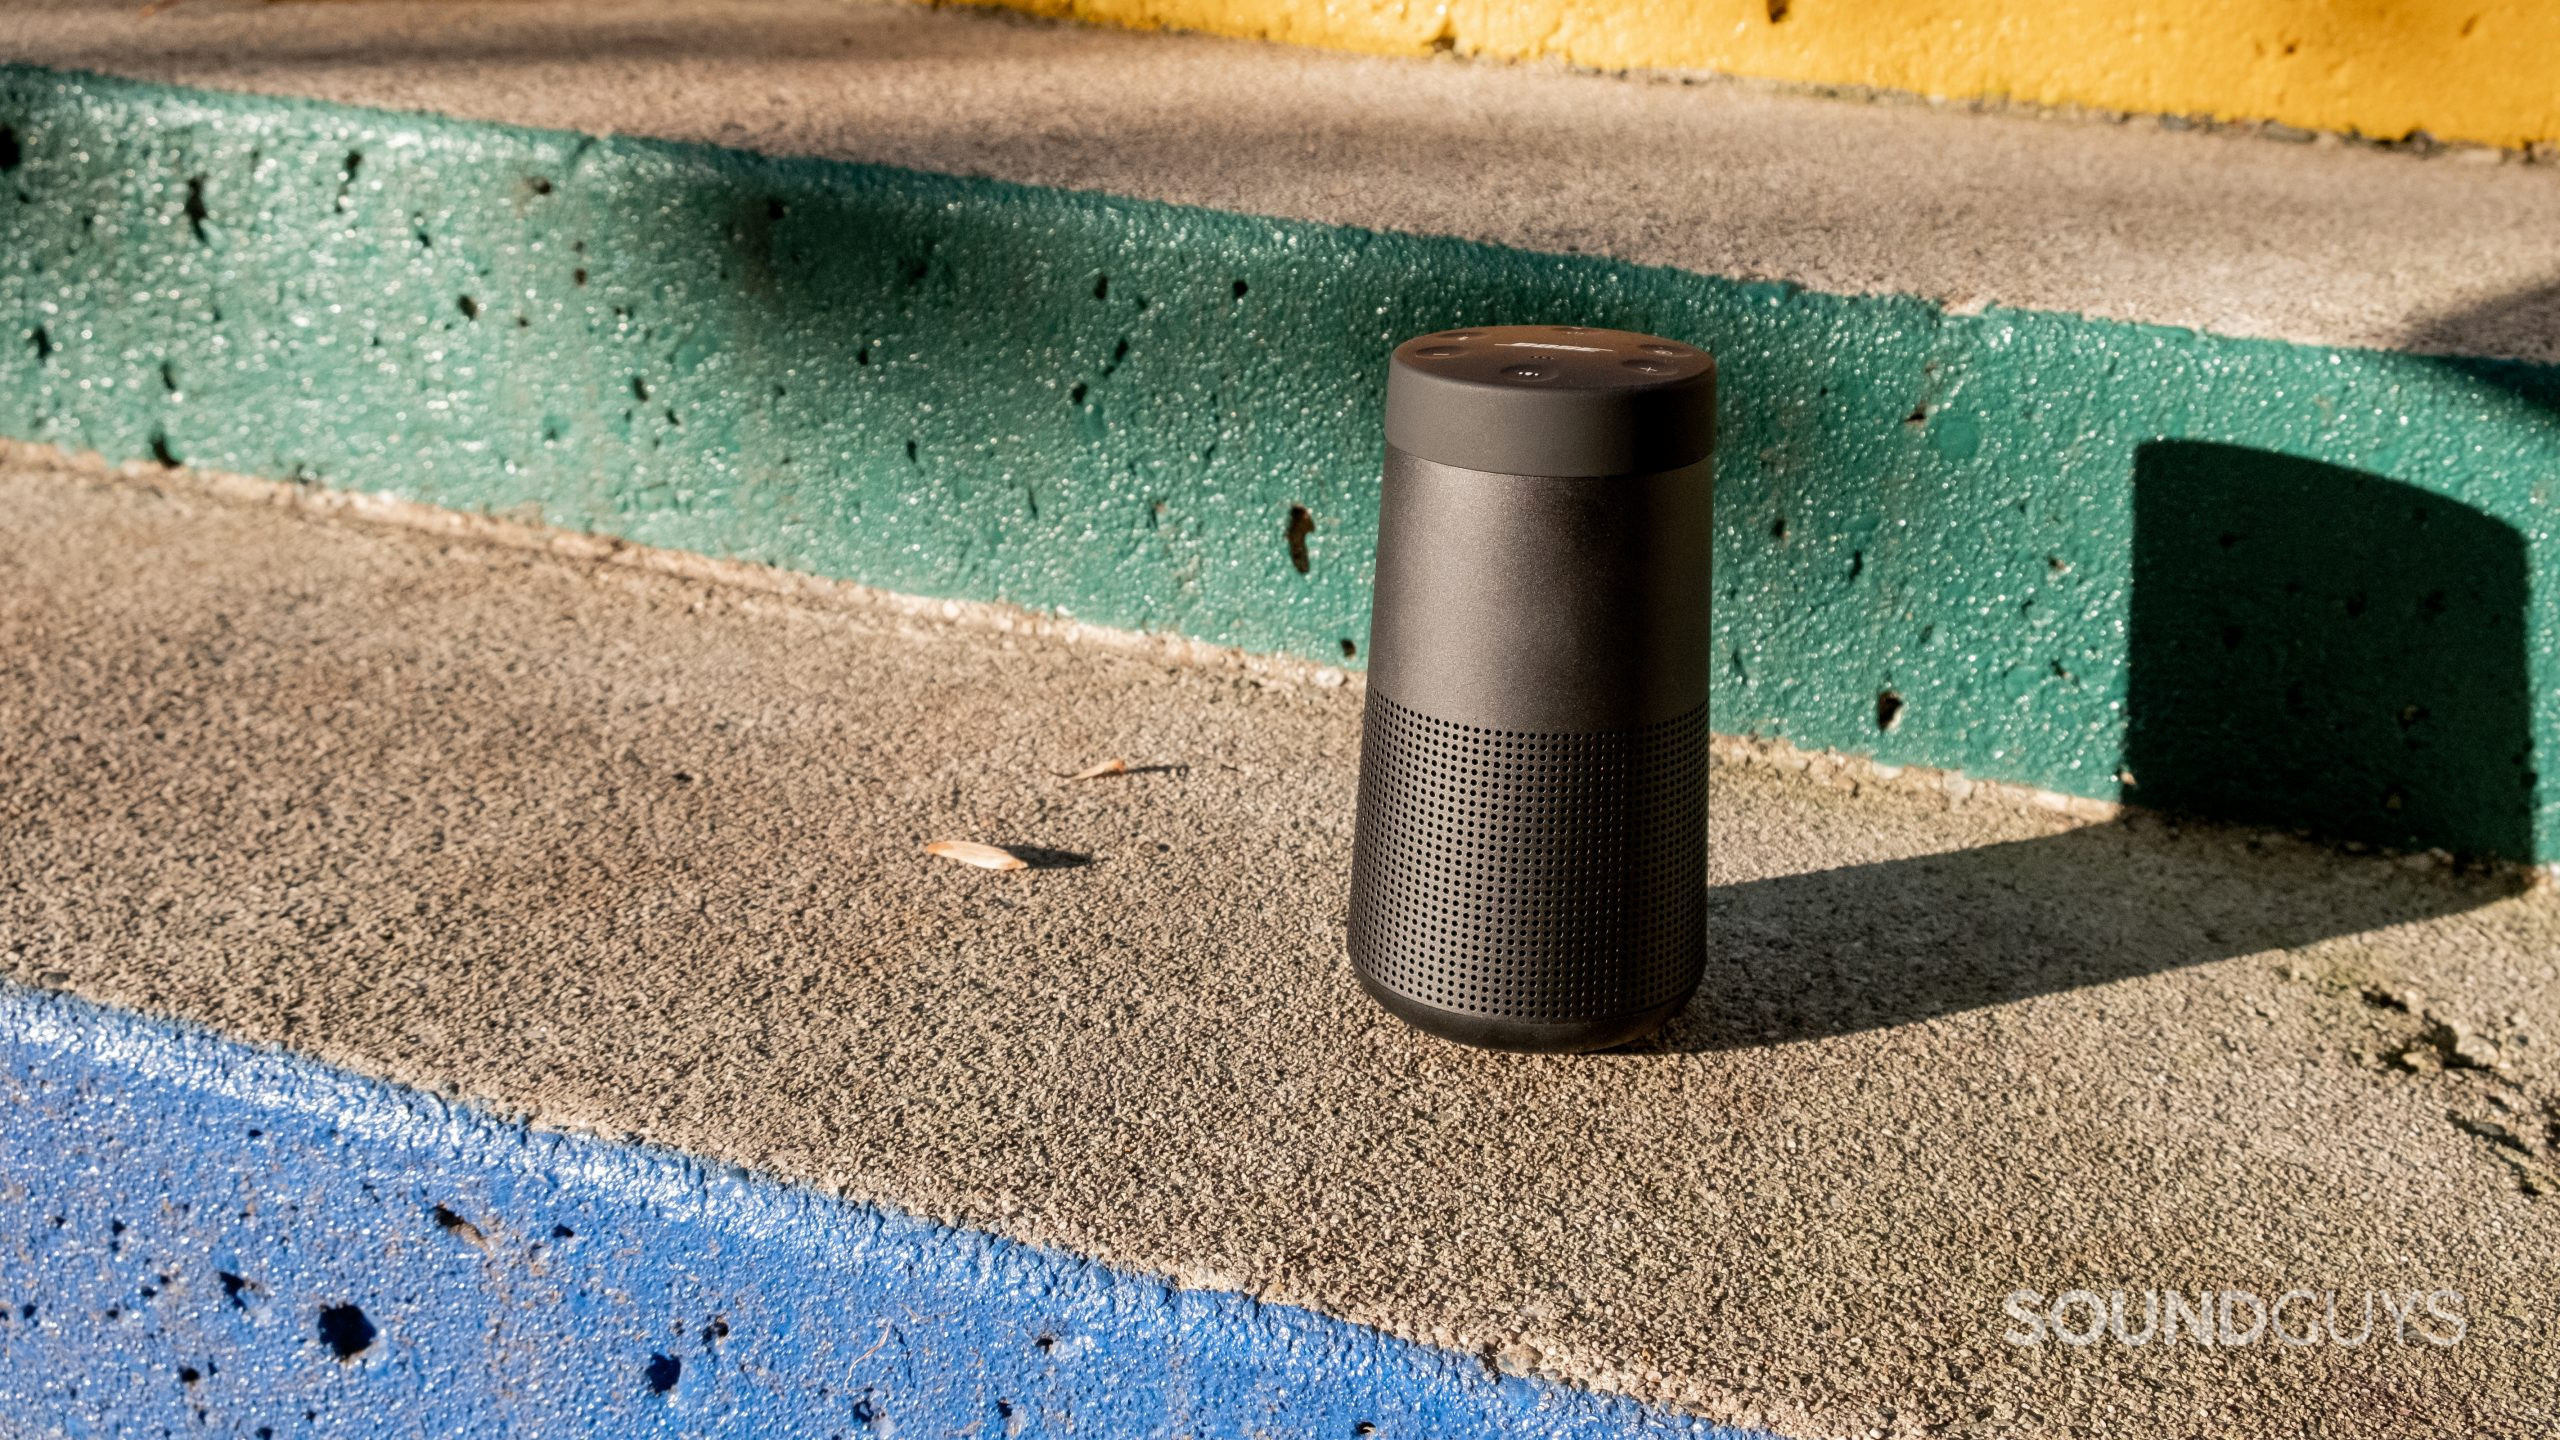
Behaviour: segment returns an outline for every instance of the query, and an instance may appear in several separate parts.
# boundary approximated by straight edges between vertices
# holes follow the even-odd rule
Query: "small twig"
[[[1029,862],[1006,849],[971,841],[946,839],[929,842],[922,847],[926,853],[978,868],[1001,871],[1029,869]]]

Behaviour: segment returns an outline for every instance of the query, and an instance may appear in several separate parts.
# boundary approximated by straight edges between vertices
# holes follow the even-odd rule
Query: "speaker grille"
[[[1642,729],[1593,734],[1519,733],[1452,723],[1402,708],[1372,688],[1365,709],[1350,912],[1351,959],[1368,979],[1410,1000],[1464,1014],[1536,1023],[1604,1019],[1677,1001],[1697,984],[1704,958],[1706,707]]]

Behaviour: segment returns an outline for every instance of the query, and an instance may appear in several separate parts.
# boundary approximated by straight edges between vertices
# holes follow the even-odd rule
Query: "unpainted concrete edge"
[[[193,495],[223,503],[270,506],[315,518],[348,520],[511,550],[624,568],[784,599],[795,604],[973,633],[1014,636],[1189,668],[1229,673],[1266,687],[1305,687],[1366,695],[1364,674],[1287,656],[1262,654],[1170,633],[1129,630],[1011,604],[918,596],[756,563],[654,546],[497,515],[454,510],[379,492],[334,489],[211,470],[138,461],[110,462],[100,455],[0,437],[0,465],[47,469],[78,479]],[[1764,767],[1855,796],[1870,787],[1937,800],[1949,808],[1985,807],[2101,824],[2143,815],[2175,824],[2176,813],[1967,775],[1954,769],[1889,764],[1868,757],[1755,735],[1716,733],[1709,737],[1714,764]],[[2533,885],[2560,884],[2560,862],[2531,863],[2457,856],[2441,848],[2403,853],[2352,841],[2329,846],[2307,831],[2267,831],[2267,841],[2389,856],[2412,870],[2464,869],[2517,875]]]

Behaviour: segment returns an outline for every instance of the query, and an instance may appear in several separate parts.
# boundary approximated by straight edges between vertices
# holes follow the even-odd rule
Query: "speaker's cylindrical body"
[[[1714,360],[1700,350],[1656,337],[1574,327],[1522,326],[1447,331],[1406,342],[1392,360],[1349,926],[1352,967],[1371,996],[1421,1030],[1505,1050],[1601,1049],[1649,1033],[1686,1003],[1703,970]]]

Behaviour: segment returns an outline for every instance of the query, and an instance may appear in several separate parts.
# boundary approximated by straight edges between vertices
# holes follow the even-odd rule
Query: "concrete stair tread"
[[[2371,1401],[2324,1416],[2331,1435],[2486,1434],[2553,1406],[2556,1211],[2544,1125],[2560,1117],[2560,901],[2494,879],[2213,827],[2098,822],[1834,767],[1833,783],[1728,756],[1712,778],[1715,951],[1706,993],[1659,1043],[1570,1061],[1466,1053],[1407,1033],[1358,996],[1339,957],[1359,689],[1315,670],[1172,662],[1134,648],[951,625],[813,585],[726,586],[672,561],[633,563],[327,514],[176,474],[117,477],[16,449],[3,476],[0,827],[14,837],[0,901],[0,975],[294,1050],[554,1126],[646,1141],[1194,1283],[1295,1302],[1523,1368],[1805,1435],[1942,1423],[2005,1433],[2060,1433],[2059,1377],[2126,1427],[2303,1434],[2302,1394],[2352,1384]],[[2005,1294],[2073,1288],[2460,1289],[2470,1336],[2457,1347],[2023,1350],[2003,1342]],[[918,853],[944,835],[1044,848],[1051,868],[990,875]],[[1135,772],[1076,784],[1056,776],[1114,755]]]
[[[1908,293],[1964,308],[2011,305],[2292,341],[2560,361],[2560,299],[2541,260],[2560,215],[2560,167],[2500,162],[2495,152],[2419,157],[2128,125],[1843,102],[1730,83],[1633,82],[1539,67],[1381,60],[1227,41],[1044,24],[968,10],[802,0],[543,0],[474,9],[466,25],[437,0],[332,7],[189,4],[138,21],[128,0],[25,0],[0,15],[0,58],[192,85],[880,163],[1332,223],[1439,235],[1790,282],[1833,293]]]

